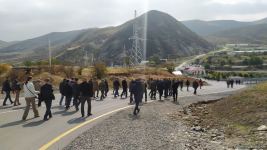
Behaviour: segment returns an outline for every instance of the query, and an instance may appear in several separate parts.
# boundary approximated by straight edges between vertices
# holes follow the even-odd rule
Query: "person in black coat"
[[[139,105],[143,98],[144,89],[143,88],[144,86],[143,85],[144,83],[140,80],[142,79],[137,79],[134,84],[132,90],[134,97],[135,102],[135,106],[133,114],[136,115],[140,112],[140,110]]]
[[[109,91],[109,87],[108,82],[105,78],[105,83],[104,81],[105,85],[105,93],[104,95],[106,98]]]
[[[51,118],[52,118],[51,108],[52,104],[52,100],[56,99],[55,98],[54,94],[53,93],[53,89],[51,84],[49,84],[50,79],[49,81],[49,79],[45,79],[45,84],[41,87],[40,92],[40,98],[42,102],[43,100],[46,106],[46,111],[44,117],[44,121],[47,121],[48,119],[48,115],[50,119]]]
[[[157,84],[157,81],[152,79],[150,86],[150,91],[151,89],[150,94],[150,98],[156,100]]]
[[[118,95],[119,97],[119,92],[118,92],[120,85],[120,83],[118,79],[115,79],[113,82],[114,93],[114,97],[115,99]]]
[[[91,79],[88,83],[86,79],[83,79],[83,81],[79,86],[80,91],[81,95],[81,114],[83,118],[84,116],[84,106],[86,101],[88,105],[88,107],[87,116],[91,116],[92,115],[91,112],[91,99],[94,95],[93,88],[93,83]]]
[[[124,94],[126,99],[128,94],[128,92],[127,94],[128,86],[127,81],[124,79],[122,82],[122,88],[123,90],[121,94],[121,99]]]
[[[161,100],[161,98],[163,95],[164,85],[164,81],[160,80],[157,82],[157,89],[159,93],[159,100]]]
[[[182,91],[183,90],[184,82],[183,80],[180,80],[179,86],[180,84],[180,90]]]
[[[173,89],[172,95],[173,93],[173,98],[174,102],[177,102],[178,95],[178,91],[179,83],[181,82],[177,81],[174,81],[172,85],[172,91]]]
[[[69,80],[66,80],[66,83],[64,85],[63,91],[64,89],[63,93],[65,94],[66,98],[66,106],[65,107],[67,111],[70,107],[71,100],[73,95],[73,92],[71,84]]]
[[[19,101],[20,92],[21,90],[21,86],[17,79],[15,79],[12,83],[12,89],[14,94],[15,92],[15,97],[14,106],[21,105],[21,103]]]
[[[168,92],[169,88],[169,84],[167,79],[165,79],[163,80],[164,86],[164,98],[167,98],[169,93]]]
[[[130,99],[130,104],[134,103],[133,102],[133,89],[135,82],[135,80],[131,80],[129,85]]]
[[[196,79],[193,83],[193,85],[192,85],[194,89],[194,95],[198,94],[197,93],[197,89],[199,86],[199,84],[197,80]]]
[[[61,107],[62,103],[62,102],[65,96],[64,89],[64,87],[66,83],[66,79],[64,79],[60,82],[59,87],[59,91],[61,95],[59,106],[60,105]]]
[[[75,78],[72,85],[73,98],[73,102],[76,110],[77,112],[79,110],[80,96],[79,98],[80,95],[78,82],[78,78]]]
[[[190,81],[187,79],[186,83],[187,91],[189,91]]]
[[[3,102],[3,106],[7,105],[6,104],[6,102],[9,98],[10,103],[13,104],[13,101],[12,101],[10,93],[11,93],[12,90],[8,76],[5,81],[4,81],[2,85],[2,91],[1,92],[3,95],[4,91],[6,95]]]

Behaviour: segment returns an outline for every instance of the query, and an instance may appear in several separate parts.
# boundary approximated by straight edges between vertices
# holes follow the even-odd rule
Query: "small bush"
[[[95,77],[99,79],[103,79],[102,78],[106,77],[107,73],[107,69],[105,64],[101,62],[94,64],[93,71],[94,78]]]

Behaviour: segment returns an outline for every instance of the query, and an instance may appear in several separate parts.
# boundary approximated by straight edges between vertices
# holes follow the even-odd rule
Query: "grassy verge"
[[[225,135],[226,141],[228,141],[227,145],[235,146],[238,145],[243,145],[256,148],[260,146],[267,148],[267,143],[266,145],[267,137],[267,131],[260,132],[255,130],[262,125],[267,125],[267,83],[262,83],[228,97],[215,102],[207,103],[209,104],[200,103],[189,106],[194,117],[190,120],[191,123],[195,121],[195,117],[199,118],[199,125],[204,128],[208,129],[216,129],[223,130]]]

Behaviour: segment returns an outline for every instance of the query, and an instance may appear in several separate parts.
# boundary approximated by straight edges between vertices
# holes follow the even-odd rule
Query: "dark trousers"
[[[66,103],[66,105],[65,103],[67,110],[70,106],[70,102],[71,103],[72,96],[66,96],[66,100],[65,98]]]
[[[187,86],[187,91],[189,91],[189,86]]]
[[[11,98],[10,92],[12,91],[5,91],[6,95],[4,101],[3,100],[3,105],[6,105],[6,102],[9,98],[9,100],[12,105],[13,102]]]
[[[137,112],[141,111],[140,110],[139,106],[140,102],[139,100],[135,100],[135,105],[134,112],[133,112],[136,116]]]
[[[144,91],[145,97],[145,102],[147,102],[147,90]]]
[[[107,97],[108,91],[109,90],[105,90],[105,92],[104,96]]]
[[[51,108],[52,104],[52,100],[46,100],[45,102],[44,100],[46,107],[46,111],[44,117],[44,119],[47,119],[48,115],[50,119],[52,117]]]
[[[124,94],[126,99],[127,98],[128,92],[127,91],[127,87],[125,90],[124,88],[121,94],[121,99]]]
[[[65,96],[61,94],[61,97],[59,105],[62,105],[63,100],[65,97]],[[66,102],[65,103],[66,105]]]
[[[158,93],[159,91],[159,100],[161,100],[161,98],[163,95],[163,90],[159,90]]]
[[[164,97],[167,98],[168,96],[168,89],[165,89],[164,92]]]
[[[119,95],[119,94],[118,90],[120,89],[116,88],[114,90],[114,97],[120,96]]]
[[[105,91],[103,90],[99,91],[101,92],[100,100],[103,100],[105,97]]]
[[[173,94],[173,98],[174,102],[177,102],[178,93],[177,90],[174,90],[172,94]]]
[[[80,100],[79,99],[79,95],[74,95],[73,104],[75,107],[77,111],[79,108]]]
[[[86,101],[88,106],[87,115],[89,115],[91,114],[91,98],[88,96],[82,96],[81,101],[81,114],[83,118],[84,116],[84,107]]]
[[[152,99],[156,99],[156,90],[151,90],[150,93],[150,98]]]
[[[194,93],[196,96],[197,92],[197,88],[194,88]]]
[[[130,92],[130,104],[133,103],[133,94],[134,93]]]

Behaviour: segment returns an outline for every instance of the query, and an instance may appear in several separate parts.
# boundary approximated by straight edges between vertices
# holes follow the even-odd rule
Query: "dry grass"
[[[250,144],[255,145],[261,144],[266,142],[266,138],[264,139],[260,138],[255,130],[262,125],[267,125],[267,83],[263,83],[256,86],[254,86],[246,90],[239,92],[232,96],[222,99],[218,101],[207,104],[202,103],[191,105],[190,108],[192,111],[192,115],[199,117],[199,125],[206,128],[210,128],[223,129],[228,139],[236,139],[237,136],[240,140],[235,143],[245,143],[249,142]],[[195,122],[194,116],[189,122]]]

